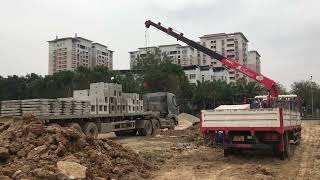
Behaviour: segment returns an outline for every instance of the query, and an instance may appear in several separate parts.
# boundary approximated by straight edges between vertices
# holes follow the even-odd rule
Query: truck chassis
[[[175,119],[169,119],[161,118],[159,112],[154,112],[148,111],[150,112],[130,113],[108,114],[99,114],[77,115],[69,115],[47,116],[40,116],[40,119],[44,121],[48,125],[62,126],[69,127],[73,127],[86,134],[92,136],[96,137],[100,133],[107,133],[114,132],[118,136],[136,135],[137,133],[144,136],[156,134],[158,129],[166,128],[173,129],[175,125]]]

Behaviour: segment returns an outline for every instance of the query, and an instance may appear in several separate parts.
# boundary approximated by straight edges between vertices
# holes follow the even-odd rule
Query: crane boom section
[[[241,64],[236,61],[223,56],[200,44],[183,36],[183,33],[178,33],[174,31],[171,27],[165,28],[167,27],[162,26],[160,22],[159,23],[155,23],[148,19],[145,23],[146,28],[148,28],[152,26],[183,42],[207,55],[219,61],[224,65],[231,69],[233,69],[240,72],[263,85],[269,92],[271,97],[278,97],[279,93],[279,89],[275,81]]]

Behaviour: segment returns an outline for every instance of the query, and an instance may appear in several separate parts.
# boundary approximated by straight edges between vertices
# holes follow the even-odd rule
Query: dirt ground
[[[232,155],[227,158],[223,157],[223,150],[221,146],[209,147],[203,145],[201,136],[198,132],[198,127],[196,126],[184,130],[168,131],[152,137],[141,137],[111,138],[125,146],[131,148],[143,158],[156,167],[151,173],[151,179],[161,180],[178,179],[262,179],[320,179],[320,121],[304,121],[303,126],[302,143],[298,146],[294,146],[294,154],[290,160],[282,161],[275,157],[269,152],[247,152],[243,154],[236,155]]]

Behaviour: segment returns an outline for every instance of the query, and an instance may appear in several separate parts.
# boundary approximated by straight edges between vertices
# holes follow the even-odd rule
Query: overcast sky
[[[4,76],[16,74],[21,75],[34,72],[44,75],[48,72],[48,45],[46,41],[54,39],[56,35],[61,37],[78,35],[100,43],[106,44],[110,49],[115,51],[114,58],[114,69],[129,69],[129,57],[128,52],[146,45],[144,21],[148,19],[168,25],[182,32],[188,37],[197,40],[201,35],[222,32],[243,32],[249,41],[249,49],[255,49],[261,54],[262,72],[267,76],[288,86],[294,81],[310,79],[311,74],[316,82],[320,84],[320,61],[318,52],[320,51],[320,1],[314,0],[135,0],[20,0],[0,0],[0,75]],[[176,40],[155,29],[149,28],[148,32],[149,36],[149,46],[171,43],[176,43]]]

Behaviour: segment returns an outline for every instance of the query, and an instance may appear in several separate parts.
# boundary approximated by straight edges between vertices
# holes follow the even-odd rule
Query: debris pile
[[[88,137],[72,128],[68,128],[51,126],[45,126],[41,121],[31,114],[27,114],[22,119],[0,124],[0,179],[21,179],[25,178],[30,179],[106,179],[114,178],[119,179],[144,179],[149,177],[148,170],[154,168],[149,165],[130,149],[107,139],[100,139],[98,140]]]

